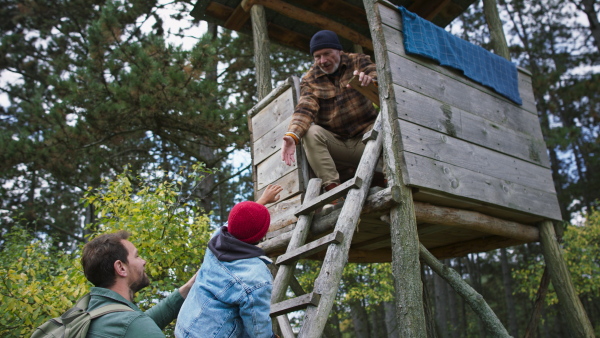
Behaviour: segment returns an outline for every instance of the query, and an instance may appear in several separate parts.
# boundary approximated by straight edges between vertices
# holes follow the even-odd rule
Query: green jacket
[[[123,337],[164,338],[165,336],[161,330],[176,318],[184,300],[177,289],[164,299],[147,311],[143,312],[134,304],[115,292],[105,288],[93,287],[90,293],[92,296],[87,310],[92,310],[113,303],[121,303],[127,305],[135,311],[129,312],[119,312],[107,314],[99,318],[92,320],[88,331],[87,338],[109,338]]]

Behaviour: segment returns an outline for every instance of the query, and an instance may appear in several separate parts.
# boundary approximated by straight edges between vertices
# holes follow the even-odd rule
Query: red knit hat
[[[229,213],[228,222],[228,232],[236,238],[247,243],[258,243],[266,234],[270,224],[270,215],[268,210],[265,206],[255,202],[250,201],[247,201],[236,204]]]

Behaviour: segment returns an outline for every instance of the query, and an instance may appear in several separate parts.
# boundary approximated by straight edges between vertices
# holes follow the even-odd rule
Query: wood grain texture
[[[544,140],[535,136],[517,131],[507,126],[484,118],[475,114],[471,113],[425,95],[403,87],[395,85],[394,90],[398,107],[400,119],[414,123],[469,142],[531,162],[549,168],[550,164],[547,154],[547,150]],[[537,117],[529,116],[527,123],[539,123]]]
[[[277,152],[271,155],[261,163],[256,166],[257,176],[257,189],[260,190],[264,189],[267,185],[272,183],[291,172],[298,171],[298,163],[296,162],[289,166],[281,160],[281,154]]]
[[[293,112],[294,106],[294,101],[292,95],[292,90],[294,89],[289,88],[279,96],[271,101],[269,104],[253,116],[252,121],[252,129],[254,133],[253,137],[256,141],[283,121],[287,119]]]
[[[481,201],[535,215],[539,215],[554,220],[561,220],[561,215],[556,194],[547,192],[489,176],[485,174],[479,173],[453,165],[411,153],[405,152],[404,157],[408,168],[407,184],[417,187],[423,187],[474,200]]]
[[[466,142],[458,139],[409,122],[399,120],[400,129],[404,151],[413,153],[499,179],[554,194],[555,190],[551,170],[480,146],[476,144]],[[444,175],[442,171],[437,175]],[[409,167],[416,170],[420,168]]]

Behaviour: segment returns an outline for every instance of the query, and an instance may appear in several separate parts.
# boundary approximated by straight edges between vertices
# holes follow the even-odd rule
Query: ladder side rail
[[[285,297],[286,291],[295,270],[295,261],[293,264],[280,266],[274,278],[271,299],[271,304],[276,304],[282,301]],[[305,215],[301,215],[298,220],[291,239],[288,245],[287,252],[293,251],[304,244],[309,233],[314,212]],[[320,178],[310,179],[305,197],[305,202],[310,201],[319,195],[322,181]],[[278,323],[281,319],[277,319]]]
[[[348,259],[348,254],[355,229],[358,223],[362,207],[366,199],[378,160],[382,151],[382,137],[378,137],[374,140],[368,141],[357,169],[356,176],[362,178],[363,184],[359,189],[350,189],[334,231],[341,231],[344,235],[343,241],[339,244],[331,244],[328,249],[320,272],[315,282],[314,292],[321,294],[321,300],[318,306],[309,306],[306,311],[303,323],[298,337],[305,337],[309,338],[320,337],[324,329],[336,296],[342,276],[343,270]],[[382,127],[381,117],[384,112],[380,112],[372,129],[380,131]]]

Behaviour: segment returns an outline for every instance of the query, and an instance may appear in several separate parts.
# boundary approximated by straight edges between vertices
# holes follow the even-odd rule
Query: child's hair
[[[255,202],[247,201],[236,204],[229,213],[228,222],[228,232],[236,238],[244,242],[253,244],[259,242],[267,233],[270,223],[270,215],[268,210],[265,206]]]

